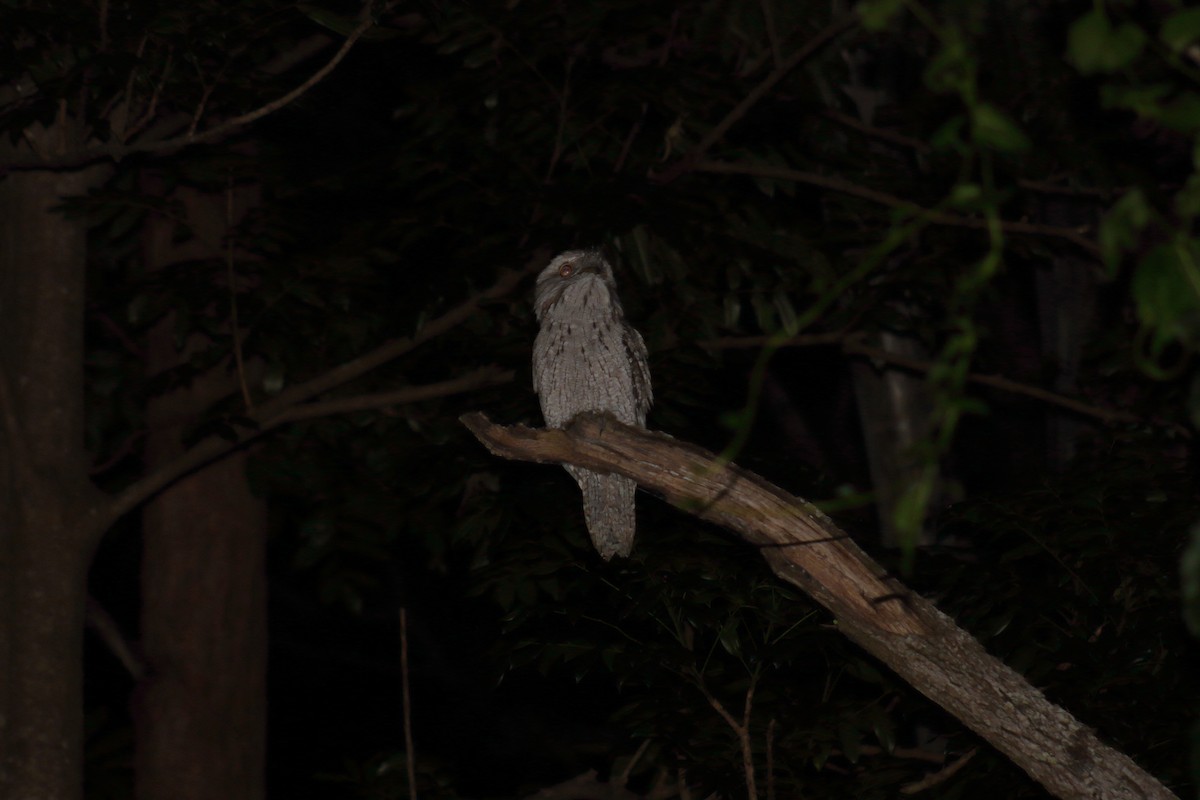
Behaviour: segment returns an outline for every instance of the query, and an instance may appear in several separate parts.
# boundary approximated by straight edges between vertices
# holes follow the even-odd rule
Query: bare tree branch
[[[1102,743],[1096,733],[1054,704],[1016,672],[985,651],[981,644],[932,604],[891,578],[818,509],[749,471],[721,461],[714,454],[671,437],[622,424],[610,416],[580,415],[564,430],[534,430],[522,426],[498,427],[476,412],[461,420],[491,452],[501,457],[540,463],[566,463],[629,477],[682,510],[733,530],[759,549],[778,577],[801,588],[834,615],[838,629],[1001,751],[1056,797],[1073,800],[1168,800],[1175,795],[1125,755]]]
[[[756,86],[693,148],[671,167],[652,177],[659,183],[669,183],[692,169],[720,139],[779,83],[786,75],[830,41],[857,24],[857,15],[850,15],[832,23],[781,63]]]
[[[373,0],[367,0],[361,13],[361,22],[347,37],[337,52],[320,68],[293,90],[253,110],[228,120],[202,132],[189,132],[184,135],[162,139],[150,138],[138,142],[124,143],[119,140],[50,157],[15,158],[0,164],[0,172],[16,169],[43,169],[80,166],[101,159],[119,159],[135,153],[163,153],[179,149],[186,146],[215,140],[285,107],[293,102],[330,74],[343,60],[360,38],[375,24],[371,14]],[[157,89],[151,103],[151,109],[157,101]],[[144,116],[137,124],[141,125],[149,119]]]
[[[766,347],[803,347],[837,345],[849,356],[861,356],[878,363],[885,363],[913,372],[926,373],[933,369],[935,362],[910,357],[866,344],[860,334],[837,332],[826,334],[803,334],[781,340],[770,336],[721,337],[699,342],[702,347],[717,350]],[[1148,421],[1131,412],[1094,405],[1072,397],[998,375],[989,375],[971,372],[967,377],[968,382],[1019,395],[1109,424],[1140,424]],[[1177,426],[1178,433],[1190,437],[1190,433],[1184,426]]]
[[[479,306],[507,294],[527,275],[544,265],[546,256],[539,251],[522,270],[505,270],[492,286],[469,297],[461,303],[428,323],[412,336],[396,339],[308,381],[285,390],[271,400],[261,404],[249,418],[259,428],[242,430],[236,441],[215,437],[203,440],[176,458],[138,480],[113,497],[98,510],[98,514],[108,525],[183,476],[269,430],[290,420],[354,410],[355,398],[330,401],[323,411],[297,407],[305,401],[348,382],[383,364],[395,359],[462,323],[478,310]],[[423,390],[432,393],[418,398],[419,386],[373,396],[360,407],[374,408],[397,402],[402,395],[408,402],[451,393],[447,386],[451,381]],[[502,382],[504,373],[485,369],[472,373],[474,380],[459,379],[458,390],[465,391]]]
[[[864,199],[881,205],[906,211],[933,224],[987,230],[989,223],[987,219],[962,216],[935,209],[929,209],[890,194],[856,184],[843,178],[770,165],[739,162],[699,161],[692,165],[693,171],[720,174],[743,175],[808,184]],[[1085,235],[1088,227],[1070,228],[1026,222],[1001,221],[1001,229],[1007,233],[1054,237],[1066,240],[1095,256],[1100,256],[1100,247]]]
[[[823,110],[822,115],[838,123],[855,130],[865,135],[911,149],[919,153],[928,153],[932,148],[921,140],[901,134],[897,132],[868,125],[857,118],[833,108]]]
[[[364,394],[299,405],[283,410],[271,419],[271,428],[284,423],[367,410],[372,410],[430,400],[512,382],[515,372],[494,366],[488,366],[456,378],[432,384],[405,387],[390,391]]]

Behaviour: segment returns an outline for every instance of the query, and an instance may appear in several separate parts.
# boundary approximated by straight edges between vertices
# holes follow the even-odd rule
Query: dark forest
[[[1196,454],[1200,407],[1200,10],[1182,1],[633,0],[342,0],[161,3],[150,0],[6,0],[0,4],[0,798],[39,800],[257,800],[271,798],[680,798],[1200,798],[1200,508]],[[595,248],[611,266],[626,319],[644,338],[654,398],[644,430],[590,414],[547,430],[534,389],[535,279],[559,252]],[[590,542],[579,490],[560,463],[636,479],[637,536],[629,557],[602,558]]]

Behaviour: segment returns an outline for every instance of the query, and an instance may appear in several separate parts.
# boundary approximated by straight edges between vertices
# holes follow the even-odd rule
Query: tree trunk
[[[1094,732],[1050,701],[1020,675],[986,652],[982,645],[929,602],[890,577],[820,511],[746,470],[722,463],[711,453],[667,436],[624,425],[607,416],[582,414],[564,431],[495,426],[479,413],[461,419],[495,455],[540,463],[566,463],[626,475],[678,507],[733,530],[758,547],[777,575],[805,591],[835,616],[838,629],[998,749],[1055,796],[1071,800],[1168,800],[1175,796],[1127,756],[1102,743]]]
[[[143,542],[141,641],[150,674],[139,688],[135,705],[135,796],[140,800],[257,800],[265,794],[266,636],[266,506],[250,493],[245,477],[246,455],[243,451],[194,473],[162,492],[147,505],[143,518]],[[236,209],[226,209],[226,198],[181,188],[175,196],[183,202],[194,238],[175,243],[173,221],[152,218],[145,233],[145,261],[150,269],[170,269],[178,262],[219,258],[230,219],[241,215],[254,193],[236,192]],[[215,401],[237,389],[224,364],[183,388],[152,400],[148,413],[147,466],[151,471],[183,453],[182,435]],[[154,374],[171,368],[189,356],[174,347],[174,320],[171,316],[150,333],[148,369]]]
[[[11,174],[0,181],[0,563],[0,797],[39,800],[73,800],[82,796],[82,646],[87,572],[94,549],[107,521],[100,515],[101,497],[88,480],[88,460],[83,441],[83,342],[86,223],[53,211],[65,196],[82,194],[102,180],[102,170],[91,169],[69,173],[35,171]],[[62,121],[48,129],[27,130],[28,139],[47,152],[69,137],[69,123]]]
[[[250,493],[245,480],[245,453],[235,454],[179,482],[153,501],[144,514],[142,645],[150,673],[138,691],[136,710],[135,796],[140,800],[256,800],[264,796],[266,684],[265,512],[262,503]]]

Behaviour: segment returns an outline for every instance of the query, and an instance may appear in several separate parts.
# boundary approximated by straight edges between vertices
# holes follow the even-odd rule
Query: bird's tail
[[[595,548],[606,561],[616,555],[627,557],[632,549],[635,533],[635,481],[616,474],[603,474],[577,468],[568,468],[581,488],[586,524]]]

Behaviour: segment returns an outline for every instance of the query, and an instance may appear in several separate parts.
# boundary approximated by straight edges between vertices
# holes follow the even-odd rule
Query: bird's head
[[[589,283],[598,288],[603,287],[615,300],[615,281],[611,266],[598,249],[566,251],[553,258],[538,276],[535,289],[535,310],[538,320],[559,301],[568,290]]]

